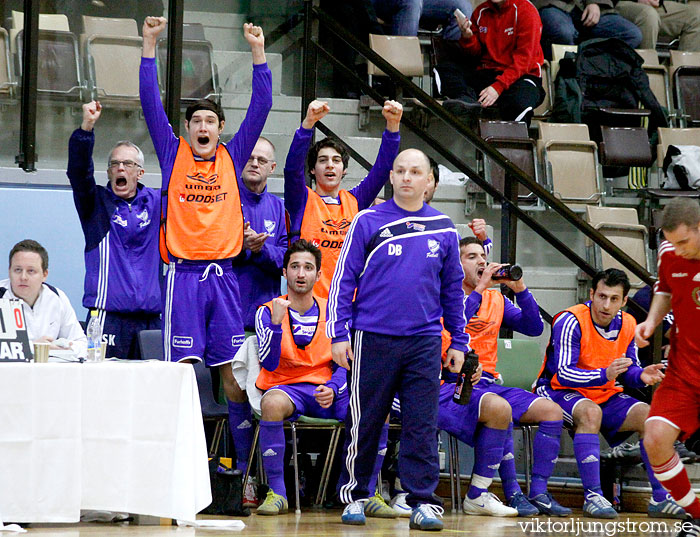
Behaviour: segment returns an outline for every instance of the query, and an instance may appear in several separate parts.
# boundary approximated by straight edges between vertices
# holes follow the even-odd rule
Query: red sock
[[[676,502],[690,515],[695,519],[700,518],[700,504],[692,488],[685,469],[677,453],[671,459],[660,465],[652,465],[654,475],[669,492]]]

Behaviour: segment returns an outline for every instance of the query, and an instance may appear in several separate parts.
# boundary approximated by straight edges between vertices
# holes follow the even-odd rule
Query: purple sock
[[[655,476],[651,465],[648,459],[643,440],[640,440],[640,448],[641,454],[649,479],[650,484],[652,488],[652,497],[655,502],[660,502],[666,499],[667,495],[667,492]]]
[[[562,419],[557,421],[543,421],[539,423],[538,431],[535,435],[533,445],[533,467],[532,478],[529,497],[533,498],[538,495],[547,492],[547,482],[550,476],[552,475],[560,447],[560,439],[563,422]]]
[[[375,461],[374,469],[368,485],[368,490],[371,496],[373,496],[376,490],[378,477],[382,467],[386,453],[388,440],[389,424],[385,423],[382,428],[380,435],[377,455]]]
[[[513,438],[513,424],[511,423],[507,431],[504,441],[503,454],[499,469],[499,474],[501,478],[505,497],[509,501],[517,492],[522,492],[517,480],[514,455]]]
[[[249,402],[240,403],[228,401],[229,421],[229,425],[234,444],[237,460],[237,467],[244,475],[247,468],[247,463],[254,435],[252,411]]]
[[[577,462],[584,490],[584,497],[587,491],[591,491],[602,495],[600,479],[600,447],[598,434],[588,433],[580,433],[574,435],[573,444],[575,457]]]
[[[259,439],[264,469],[268,479],[268,485],[275,493],[287,498],[286,489],[284,481],[284,462],[285,442],[283,425],[283,421],[260,421],[260,432]]]
[[[499,466],[503,453],[505,438],[508,433],[508,429],[494,429],[483,426],[477,434],[474,449],[475,460],[472,475],[471,483],[467,494],[470,499],[475,499],[487,490],[491,483],[496,470]]]

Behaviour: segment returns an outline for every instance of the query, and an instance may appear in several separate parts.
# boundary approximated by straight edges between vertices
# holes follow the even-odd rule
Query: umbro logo
[[[385,456],[387,451],[387,449],[386,447],[381,450],[378,451],[378,455],[383,456]]]
[[[393,237],[393,235],[389,229],[390,228],[385,228],[380,234],[379,236],[382,238],[389,238]]]
[[[587,463],[591,463],[598,462],[598,458],[597,458],[592,454],[590,455],[581,461],[582,464]]]
[[[244,420],[243,422],[239,424],[236,428],[239,429],[247,429],[252,427],[252,425],[250,421],[248,420]]]
[[[514,457],[513,453],[508,453],[501,459],[504,460],[509,460],[514,459]]]
[[[272,448],[268,448],[263,454],[263,457],[268,457],[275,456],[278,454]]]

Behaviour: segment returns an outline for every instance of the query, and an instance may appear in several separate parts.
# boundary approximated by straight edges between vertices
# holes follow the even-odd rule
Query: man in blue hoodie
[[[102,329],[103,341],[107,343],[107,356],[128,359],[141,359],[137,338],[140,330],[160,328],[161,297],[158,240],[160,201],[160,191],[143,186],[138,180],[144,175],[144,159],[142,151],[130,141],[119,141],[113,148],[107,161],[108,186],[96,185],[92,155],[95,138],[93,127],[101,115],[102,107],[99,102],[93,101],[83,105],[83,117],[81,127],[75,130],[70,138],[67,174],[72,187],[74,200],[85,238],[85,260],[86,268],[83,303],[84,308],[97,309]]]
[[[276,168],[274,144],[265,138],[260,136],[241,174],[241,178],[245,188],[239,189],[245,222],[243,252],[234,261],[234,272],[238,279],[241,298],[241,308],[246,335],[253,335],[255,331],[255,314],[258,307],[281,294],[282,263],[287,247],[284,201],[267,191],[267,180]],[[234,388],[236,397],[228,401],[230,426],[237,456],[237,468],[245,473],[249,453],[253,438],[252,414],[246,393],[236,384]],[[257,507],[257,500],[251,479],[245,484],[244,506]]]

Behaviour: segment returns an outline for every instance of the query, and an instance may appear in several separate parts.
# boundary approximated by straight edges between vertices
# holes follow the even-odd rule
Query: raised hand
[[[382,114],[386,120],[386,129],[391,132],[398,132],[403,111],[403,107],[399,102],[391,100],[386,100],[382,110]]]
[[[306,117],[302,123],[302,127],[306,129],[310,129],[314,127],[315,123],[322,119],[324,117],[330,112],[330,108],[327,102],[318,100],[315,100],[308,104]]]
[[[266,62],[264,47],[265,42],[264,35],[262,28],[251,23],[245,23],[243,27],[244,32],[244,36],[249,45],[250,46],[253,60],[253,64],[261,64]]]
[[[101,114],[102,107],[99,101],[93,101],[83,104],[82,108],[83,110],[83,118],[81,126],[81,129],[87,131],[92,131],[96,122],[99,118]]]

